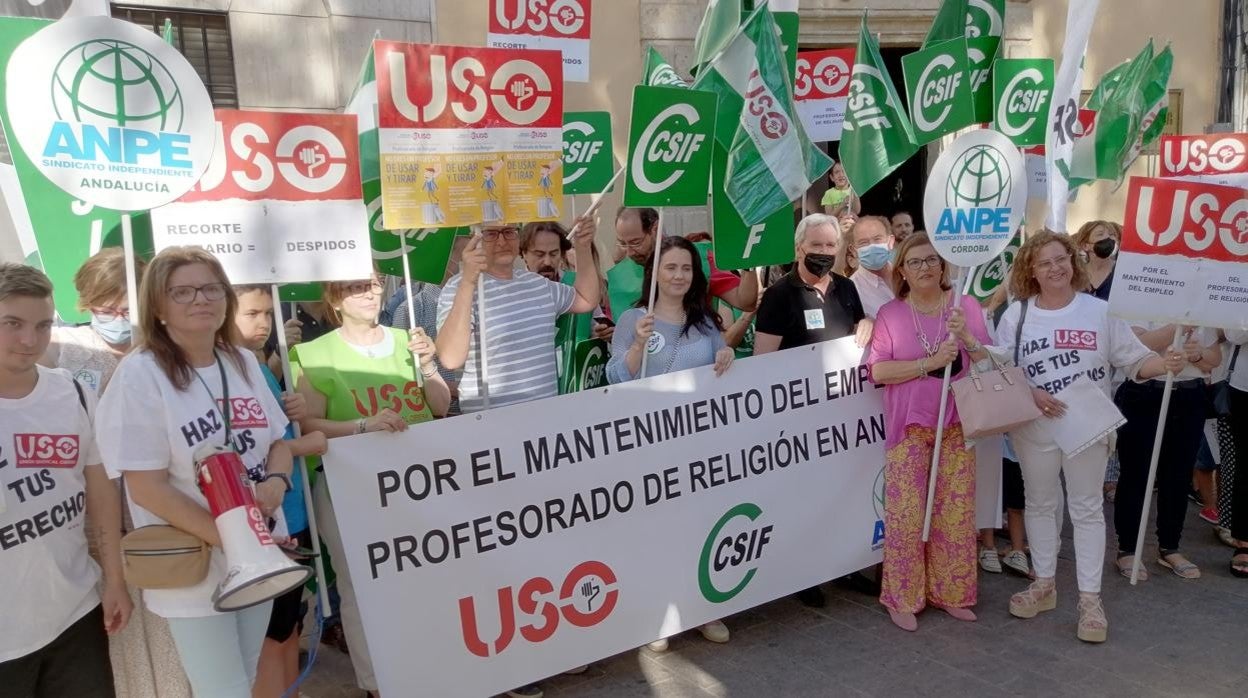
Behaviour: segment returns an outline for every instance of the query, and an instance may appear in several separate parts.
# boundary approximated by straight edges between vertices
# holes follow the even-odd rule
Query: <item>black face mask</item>
[[[1093,244],[1093,253],[1098,257],[1102,259],[1107,259],[1113,256],[1117,250],[1117,242],[1112,238],[1105,238]]]
[[[806,253],[803,263],[806,270],[813,275],[821,278],[829,273],[835,264],[836,259],[835,255],[816,253]]]

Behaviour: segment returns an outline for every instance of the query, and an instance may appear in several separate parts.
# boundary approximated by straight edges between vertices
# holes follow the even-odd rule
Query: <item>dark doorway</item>
[[[870,190],[860,194],[863,215],[879,215],[891,217],[895,212],[906,211],[912,215],[916,230],[926,228],[922,219],[922,199],[928,168],[926,147],[920,147],[916,153]],[[901,63],[901,57],[915,51],[918,47],[881,47],[881,53],[898,94],[908,110]],[[820,211],[818,203],[829,186],[827,177],[822,181],[812,186],[807,194],[807,208],[813,212]],[[839,161],[839,142],[820,143],[830,156]]]

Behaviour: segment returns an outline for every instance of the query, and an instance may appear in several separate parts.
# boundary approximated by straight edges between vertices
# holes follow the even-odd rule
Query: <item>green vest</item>
[[[571,368],[575,353],[575,348],[580,342],[590,338],[593,324],[593,312],[576,314],[565,313],[556,320],[556,349],[558,365],[558,381],[560,394],[575,392],[572,383],[573,372]],[[575,271],[564,272],[561,282],[566,285],[573,286],[576,278]]]

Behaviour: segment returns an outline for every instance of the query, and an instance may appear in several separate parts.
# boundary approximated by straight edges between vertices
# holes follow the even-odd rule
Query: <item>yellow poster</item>
[[[381,155],[383,224],[388,229],[431,227],[453,227],[477,224],[513,223],[558,219],[562,212],[562,154],[558,152],[528,153],[499,153],[465,155],[445,153]]]

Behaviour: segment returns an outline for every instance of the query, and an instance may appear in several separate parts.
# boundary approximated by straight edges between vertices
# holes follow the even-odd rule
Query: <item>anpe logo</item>
[[[921,130],[930,132],[939,129],[953,108],[952,101],[957,92],[964,74],[956,69],[956,62],[953,56],[946,54],[940,54],[930,61],[920,74],[914,96],[913,103],[917,105],[912,114],[915,122]]]
[[[466,649],[474,655],[484,657],[501,654],[514,639],[517,627],[517,612],[538,621],[520,626],[520,634],[528,642],[538,644],[552,637],[563,620],[579,628],[592,627],[604,621],[616,607],[620,594],[615,573],[606,563],[599,561],[585,561],[573,568],[565,577],[557,592],[552,582],[544,577],[534,577],[525,582],[516,593],[511,586],[499,588],[493,596],[497,599],[500,629],[498,637],[488,644],[481,639],[474,596],[466,596],[459,599],[458,604],[463,641]]]
[[[583,38],[588,38],[587,31],[589,16],[589,5],[578,0],[495,0],[490,32],[528,33],[558,37],[571,37],[586,34]]]
[[[23,433],[14,434],[16,468],[71,468],[77,465],[79,450],[79,435],[58,435]]]
[[[1127,215],[1124,228],[1123,250],[1165,254],[1175,254],[1228,262],[1243,262],[1248,256],[1248,200],[1239,188],[1170,179],[1131,178],[1127,201]]]
[[[1219,174],[1248,171],[1248,134],[1234,134],[1222,136],[1167,136],[1162,139],[1162,168],[1165,175],[1196,175]]]
[[[878,550],[883,547],[885,532],[884,520],[885,504],[885,473],[882,466],[874,481],[872,489],[872,503],[876,518],[873,528],[871,540],[871,550]]]
[[[826,55],[812,66],[811,62],[799,54],[796,65],[796,74],[794,94],[797,99],[810,97],[817,98],[824,98],[841,96],[847,92],[852,74],[851,66],[840,55]]]
[[[1048,115],[1041,113],[1042,108],[1048,105],[1050,90],[1040,89],[1045,82],[1043,74],[1037,69],[1030,68],[1021,71],[1010,79],[1006,85],[996,113],[996,127],[1007,136],[1014,138],[1022,135],[1034,126],[1038,120]],[[1022,119],[1012,119],[1013,116],[1026,117]]]
[[[703,546],[698,565],[698,584],[703,597],[712,603],[724,603],[738,595],[751,582],[757,571],[757,561],[763,554],[765,546],[770,543],[774,527],[770,524],[758,525],[757,519],[763,514],[761,508],[752,503],[741,503],[728,510],[712,528]],[[736,580],[735,585],[729,580]]]
[[[1063,330],[1059,329],[1054,332],[1054,346],[1058,349],[1072,349],[1093,351],[1097,350],[1097,332],[1088,330]]]
[[[975,232],[988,228],[997,233],[1009,233],[1009,198],[1013,184],[1003,151],[989,145],[971,147],[955,162],[946,181],[946,201],[948,206],[940,217],[935,231],[935,235]]]
[[[645,128],[633,153],[631,165],[633,181],[639,189],[647,193],[657,193],[674,184],[686,171],[678,165],[689,163],[702,147],[706,136],[687,129],[699,122],[700,116],[695,108],[688,104],[673,104],[658,114]],[[648,175],[649,165],[655,165],[661,179],[656,181]]]
[[[185,58],[150,32],[131,23],[95,15],[55,22],[20,44],[10,60],[7,72],[7,101],[15,139],[40,171],[66,192],[94,204],[120,210],[151,209],[174,200],[192,186],[208,162],[213,139],[211,103],[200,79]]]
[[[605,141],[593,138],[596,132],[592,125],[584,121],[576,121],[564,124],[563,130],[564,138],[563,142],[565,171],[563,182],[565,186],[577,180],[589,170],[585,165],[592,161],[602,151]]]

